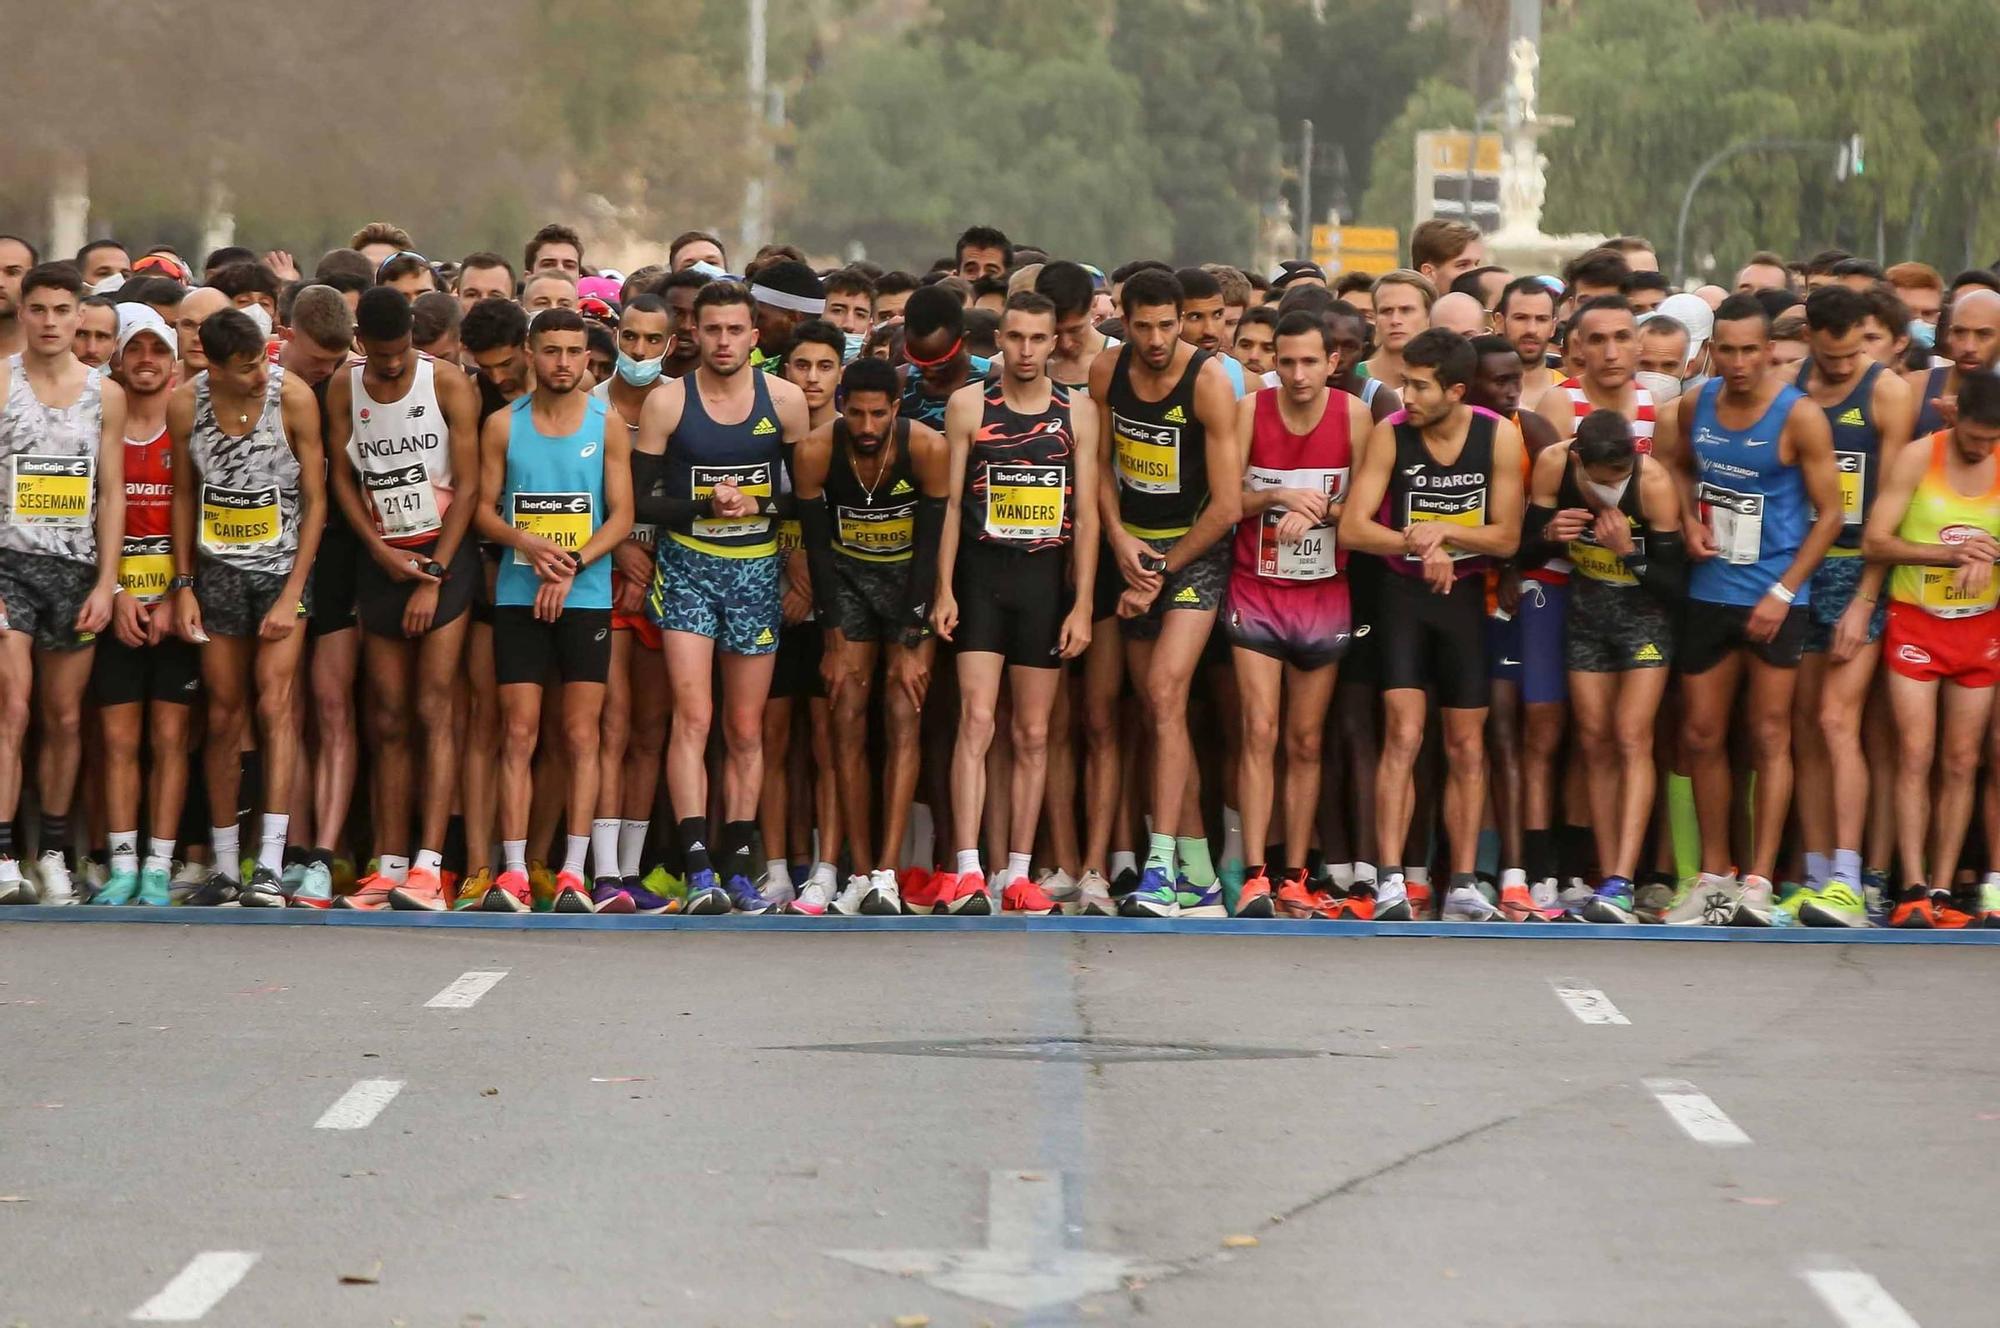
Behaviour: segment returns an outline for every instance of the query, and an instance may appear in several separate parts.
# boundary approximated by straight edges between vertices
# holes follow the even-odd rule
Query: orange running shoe
[[[985,887],[985,883],[979,872],[946,874],[938,879],[938,903],[943,911],[956,915],[981,916],[990,915],[994,910],[992,898]]]
[[[1267,919],[1276,916],[1271,883],[1264,868],[1258,867],[1253,874],[1247,877],[1240,889],[1235,914],[1236,918]],[[1305,874],[1302,869],[1298,872],[1299,884],[1303,887]],[[1291,884],[1289,877],[1286,882],[1287,887]]]
[[[483,897],[480,906],[482,911],[518,913],[531,911],[532,905],[531,887],[527,873],[517,870],[506,870],[498,876]]]
[[[1001,896],[1001,908],[1003,912],[1042,916],[1056,916],[1061,914],[1061,907],[1044,889],[1023,875],[1017,875],[1003,890]]]
[[[1332,915],[1326,908],[1326,896],[1311,889],[1303,869],[1284,877],[1276,889],[1274,913],[1296,919],[1305,919]],[[1245,882],[1245,897],[1249,892],[1249,882]]]
[[[1325,915],[1334,920],[1369,922],[1374,920],[1376,897],[1374,888],[1370,885],[1356,884],[1350,888],[1344,898],[1337,901]]]
[[[1408,899],[1410,912],[1410,920],[1427,921],[1436,920],[1432,888],[1427,882],[1405,880],[1405,888]]]
[[[1931,897],[1934,907],[1935,927],[1939,929],[1962,929],[1977,924],[1977,918],[1975,914],[1964,907],[1951,895],[1945,892],[1938,892]]]
[[[555,891],[553,899],[552,911],[562,913],[596,913],[596,906],[588,885],[578,874],[565,870],[557,874],[554,881]]]
[[[377,911],[390,907],[392,894],[397,882],[377,871],[357,880],[354,891],[350,894],[335,896],[331,907],[361,911]]]
[[[937,907],[940,898],[939,883],[944,877],[926,868],[913,866],[902,870],[898,875],[898,884],[904,914],[928,914],[940,911]]]
[[[1545,922],[1546,917],[1535,903],[1526,884],[1502,886],[1498,903],[1501,914],[1508,922]]]
[[[438,874],[426,868],[412,867],[404,883],[391,889],[387,900],[393,909],[417,911],[443,911],[446,907],[446,895],[443,883]]]

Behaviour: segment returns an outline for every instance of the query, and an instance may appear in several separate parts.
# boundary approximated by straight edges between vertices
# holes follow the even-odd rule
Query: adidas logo
[[[1194,586],[1190,585],[1182,588],[1173,599],[1176,604],[1199,604],[1199,596]]]
[[[891,496],[895,496],[912,492],[912,487],[906,479],[898,479],[891,492]]]
[[[777,425],[768,417],[762,417],[751,431],[754,436],[768,436],[777,432]]]
[[[1840,416],[1837,423],[1844,426],[1850,426],[1865,427],[1865,421],[1863,413],[1859,407],[1849,409]]]
[[[771,645],[774,641],[774,635],[769,627],[761,629],[755,640],[755,644],[759,646]]]
[[[1163,420],[1168,423],[1181,424],[1186,422],[1185,410],[1180,405],[1176,405],[1165,413]]]
[[[1633,659],[1635,663],[1652,663],[1661,662],[1663,657],[1657,646],[1652,643],[1647,643],[1634,654]]]

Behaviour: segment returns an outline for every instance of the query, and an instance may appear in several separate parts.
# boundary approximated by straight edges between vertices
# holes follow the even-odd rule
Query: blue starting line
[[[1630,925],[1421,922],[1390,923],[1273,919],[986,916],[813,917],[792,915],[720,916],[384,911],[159,907],[98,907],[83,905],[0,907],[0,923],[21,923],[337,927],[540,931],[680,931],[822,933],[931,932],[1281,936],[1308,938],[1413,937],[1534,941],[1600,940],[1715,943],[2000,945],[2000,929],[1921,930]]]

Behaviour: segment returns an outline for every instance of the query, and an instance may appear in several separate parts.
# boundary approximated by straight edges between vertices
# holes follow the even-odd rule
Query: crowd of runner
[[[593,268],[577,231],[546,225],[521,253],[434,261],[394,224],[372,223],[305,272],[288,253],[143,251],[104,239],[59,262],[0,235],[0,903],[653,913],[1040,914],[1854,927],[2000,926],[2000,582],[2000,275],[1760,252],[1724,287],[1675,293],[1643,238],[1623,237],[1542,275],[1490,265],[1475,228],[1431,220],[1412,235],[1409,267],[1378,276],[1135,261],[1106,273],[974,226],[923,276],[862,263],[825,271],[782,244],[733,263],[715,236],[689,232],[636,272]]]

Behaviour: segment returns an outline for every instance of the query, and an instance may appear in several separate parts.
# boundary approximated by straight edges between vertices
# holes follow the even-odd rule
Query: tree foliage
[[[1394,226],[1405,239],[1410,234],[1414,212],[1416,135],[1425,130],[1469,127],[1474,123],[1475,105],[1472,96],[1461,87],[1441,79],[1426,79],[1415,88],[1402,112],[1385,129],[1374,146],[1372,179],[1361,206],[1360,219],[1368,225]]]

